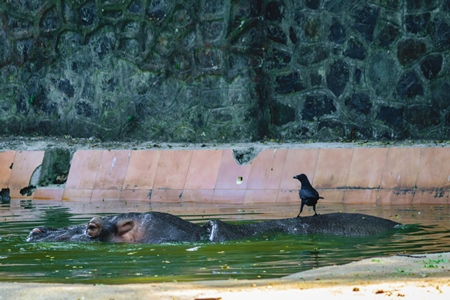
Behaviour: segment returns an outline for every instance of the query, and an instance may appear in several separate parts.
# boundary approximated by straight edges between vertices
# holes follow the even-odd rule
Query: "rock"
[[[366,57],[366,52],[364,46],[359,42],[353,39],[350,39],[349,43],[348,41],[348,46],[345,52],[344,53],[345,56],[355,59],[364,60]]]
[[[415,34],[419,34],[423,36],[427,34],[429,32],[430,24],[430,20],[431,14],[427,12],[428,13],[406,15],[405,19],[406,29],[410,32]]]
[[[330,26],[328,38],[331,41],[337,44],[342,44],[345,42],[346,38],[346,29],[338,20],[334,20],[333,24]]]
[[[442,67],[443,59],[441,55],[430,55],[423,59],[420,64],[420,68],[425,78],[430,79],[430,80],[436,78],[436,77],[439,73],[440,72]]]
[[[406,39],[408,40],[401,41],[398,43],[397,56],[399,61],[402,65],[406,65],[410,63],[415,61],[424,55],[427,51],[425,43],[412,39]]]
[[[418,96],[425,94],[424,93],[423,87],[418,76],[417,75],[414,71],[408,71],[401,76],[397,84],[397,93],[399,97],[404,98],[412,98]]]
[[[385,106],[381,106],[379,112],[377,115],[377,119],[383,121],[395,129],[400,129],[403,125],[403,115],[404,109],[402,108],[397,108]]]
[[[335,96],[338,97],[342,94],[349,81],[349,75],[350,73],[348,65],[343,60],[339,60],[330,66],[326,76],[328,88],[332,91]]]
[[[397,80],[397,76],[398,71],[396,67],[395,68],[396,63],[392,57],[388,53],[384,52],[376,52],[371,55],[368,61],[368,65],[366,73],[367,80],[369,81],[371,86],[375,89],[376,94],[384,97],[388,97],[392,92]]]
[[[374,30],[377,23],[379,12],[377,8],[367,5],[361,6],[356,8],[352,16],[354,20],[353,28],[359,32],[367,41],[371,42],[373,39]]]
[[[358,112],[358,113],[367,114],[371,111],[372,106],[372,102],[370,100],[370,96],[366,93],[355,93],[345,100],[345,105],[351,109],[352,109]]]
[[[302,115],[302,120],[308,121],[312,121],[319,117],[323,115],[329,114],[337,110],[333,102],[332,98],[324,94],[315,94],[313,95],[307,95],[303,106]]]
[[[301,79],[299,73],[292,73],[290,74],[276,77],[275,79],[276,81],[276,85],[275,89],[278,93],[283,94],[288,94],[298,92],[303,90],[306,88],[303,84]]]

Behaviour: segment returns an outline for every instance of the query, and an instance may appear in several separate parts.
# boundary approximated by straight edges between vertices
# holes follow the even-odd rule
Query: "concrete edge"
[[[205,300],[218,299],[257,299],[272,299],[272,297],[303,297],[310,296],[319,297],[332,296],[344,299],[353,298],[366,298],[370,296],[380,295],[414,299],[423,299],[431,297],[438,299],[447,299],[450,293],[450,253],[415,255],[411,257],[381,257],[365,259],[357,262],[335,267],[326,267],[302,272],[278,279],[252,280],[235,280],[158,283],[115,285],[52,284],[26,283],[14,283],[0,282],[1,299],[30,299],[34,300],[45,299],[113,299],[117,300],[126,299],[176,299],[180,300],[189,299]],[[411,269],[412,273],[408,274],[392,274],[386,270]],[[423,273],[423,262],[437,264],[439,268],[427,268],[428,274]],[[361,266],[368,269],[370,273],[361,273]],[[338,272],[342,276],[335,276]]]

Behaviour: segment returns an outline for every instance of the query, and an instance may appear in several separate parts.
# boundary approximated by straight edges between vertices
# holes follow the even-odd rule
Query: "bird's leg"
[[[302,213],[303,208],[304,204],[302,200],[300,211],[297,217],[295,218],[299,218],[301,213]]]
[[[316,211],[316,204],[315,206],[314,204],[313,209],[315,213],[314,216],[317,216],[318,215]]]

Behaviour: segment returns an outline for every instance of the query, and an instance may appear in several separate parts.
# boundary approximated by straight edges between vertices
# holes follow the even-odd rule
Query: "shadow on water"
[[[1,226],[0,231],[0,281],[107,284],[174,281],[275,278],[318,267],[347,263],[369,257],[395,255],[399,253],[411,254],[445,252],[450,250],[449,220],[439,216],[448,214],[448,208],[442,210],[424,207],[402,210],[385,207],[374,214],[405,223],[387,234],[369,237],[353,237],[322,235],[292,235],[276,233],[268,233],[247,239],[217,243],[175,243],[158,245],[138,244],[78,243],[27,243],[25,239],[30,229],[37,226],[63,227],[84,223],[94,216],[127,210],[144,211],[149,207],[141,208],[129,205],[106,208],[96,204],[71,204],[67,206],[60,203],[40,204],[33,202],[13,202],[9,205],[0,207]],[[241,208],[194,208],[195,213],[189,213],[189,207],[163,207],[157,210],[187,216],[192,222],[202,223],[211,218],[225,219],[229,222],[239,223],[276,217],[285,218],[298,208],[274,206],[259,210],[251,207]],[[362,212],[368,214],[367,208],[329,207],[330,211]],[[279,211],[276,216],[268,212]]]

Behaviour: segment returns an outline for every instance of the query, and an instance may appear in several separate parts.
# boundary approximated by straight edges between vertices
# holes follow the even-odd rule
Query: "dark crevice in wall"
[[[40,186],[46,186],[54,184],[63,184],[66,182],[70,167],[71,154],[69,149],[57,148],[53,148],[45,151],[42,167],[37,184]]]
[[[0,194],[0,202],[1,204],[5,204],[10,203],[10,189],[8,188],[4,188],[6,189],[1,189]]]
[[[254,147],[249,147],[251,148],[243,149],[234,149],[233,152],[233,156],[236,161],[239,165],[244,165],[250,163],[258,155],[261,150]]]
[[[32,196],[33,192],[36,190],[36,186],[32,185],[25,187],[20,190],[20,194],[24,196]]]

